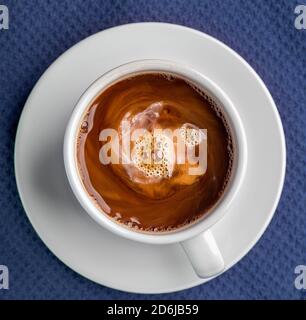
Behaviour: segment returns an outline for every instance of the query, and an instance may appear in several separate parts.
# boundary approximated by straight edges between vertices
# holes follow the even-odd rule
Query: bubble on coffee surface
[[[80,130],[82,133],[86,133],[88,132],[88,128],[89,126],[88,121],[84,120],[81,124],[81,126]]]
[[[180,223],[175,225],[159,226],[154,226],[144,228],[139,220],[138,218],[132,217],[126,220],[119,218],[118,220],[117,213],[114,219],[115,221],[120,224],[125,226],[130,229],[144,233],[150,234],[155,233],[169,233],[177,231],[177,229],[182,229],[189,226],[194,223],[198,222],[199,218],[203,217],[204,216],[200,213],[190,218],[188,218],[184,221]]]
[[[160,73],[159,75],[169,81],[174,81],[178,78],[177,77],[170,73]]]

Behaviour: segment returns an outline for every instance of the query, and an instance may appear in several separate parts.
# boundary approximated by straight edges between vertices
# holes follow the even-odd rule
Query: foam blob
[[[172,140],[166,135],[162,133],[156,133],[149,132],[139,137],[135,142],[132,160],[135,166],[143,173],[148,177],[157,178],[170,178],[172,175],[174,167],[174,153]]]

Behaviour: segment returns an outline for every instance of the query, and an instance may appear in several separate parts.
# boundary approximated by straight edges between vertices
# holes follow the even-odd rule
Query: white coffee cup
[[[119,236],[145,243],[160,245],[174,243],[180,243],[184,249],[197,275],[202,278],[212,277],[222,272],[224,268],[223,258],[210,228],[226,215],[228,209],[239,190],[245,174],[247,159],[247,147],[244,129],[238,114],[234,106],[222,89],[202,74],[185,65],[176,62],[163,60],[140,60],[119,66],[107,72],[94,82],[83,94],[74,109],[67,127],[64,142],[64,157],[65,167],[69,182],[76,197],[87,213],[99,224]],[[81,120],[93,100],[103,91],[117,81],[125,77],[146,72],[157,72],[174,74],[191,82],[212,97],[222,109],[232,132],[234,149],[234,158],[231,178],[225,192],[209,214],[197,222],[186,227],[169,233],[161,233],[153,234],[137,232],[115,222],[105,213],[95,205],[84,188],[79,175],[76,157],[76,143]]]

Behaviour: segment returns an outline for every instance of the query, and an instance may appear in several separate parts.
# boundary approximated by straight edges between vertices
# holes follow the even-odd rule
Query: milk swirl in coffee
[[[116,222],[140,232],[170,232],[189,225],[206,216],[222,197],[230,178],[234,153],[231,134],[229,127],[221,110],[212,99],[187,81],[176,76],[156,73],[146,73],[130,77],[116,82],[102,92],[90,105],[80,124],[76,153],[79,171],[84,187],[95,203],[101,210],[101,214],[106,214]]]

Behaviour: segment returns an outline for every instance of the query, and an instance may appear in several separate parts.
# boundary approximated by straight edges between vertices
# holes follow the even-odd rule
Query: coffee
[[[136,231],[153,233],[160,232],[170,232],[187,226],[206,216],[222,197],[230,179],[234,154],[231,131],[221,108],[208,95],[186,80],[174,75],[154,73],[144,73],[120,80],[108,87],[92,101],[81,121],[77,140],[76,155],[80,177],[88,194],[99,208],[112,219]],[[180,141],[184,141],[184,148],[181,147]],[[111,151],[107,148],[112,141]],[[202,155],[205,154],[204,162]]]

